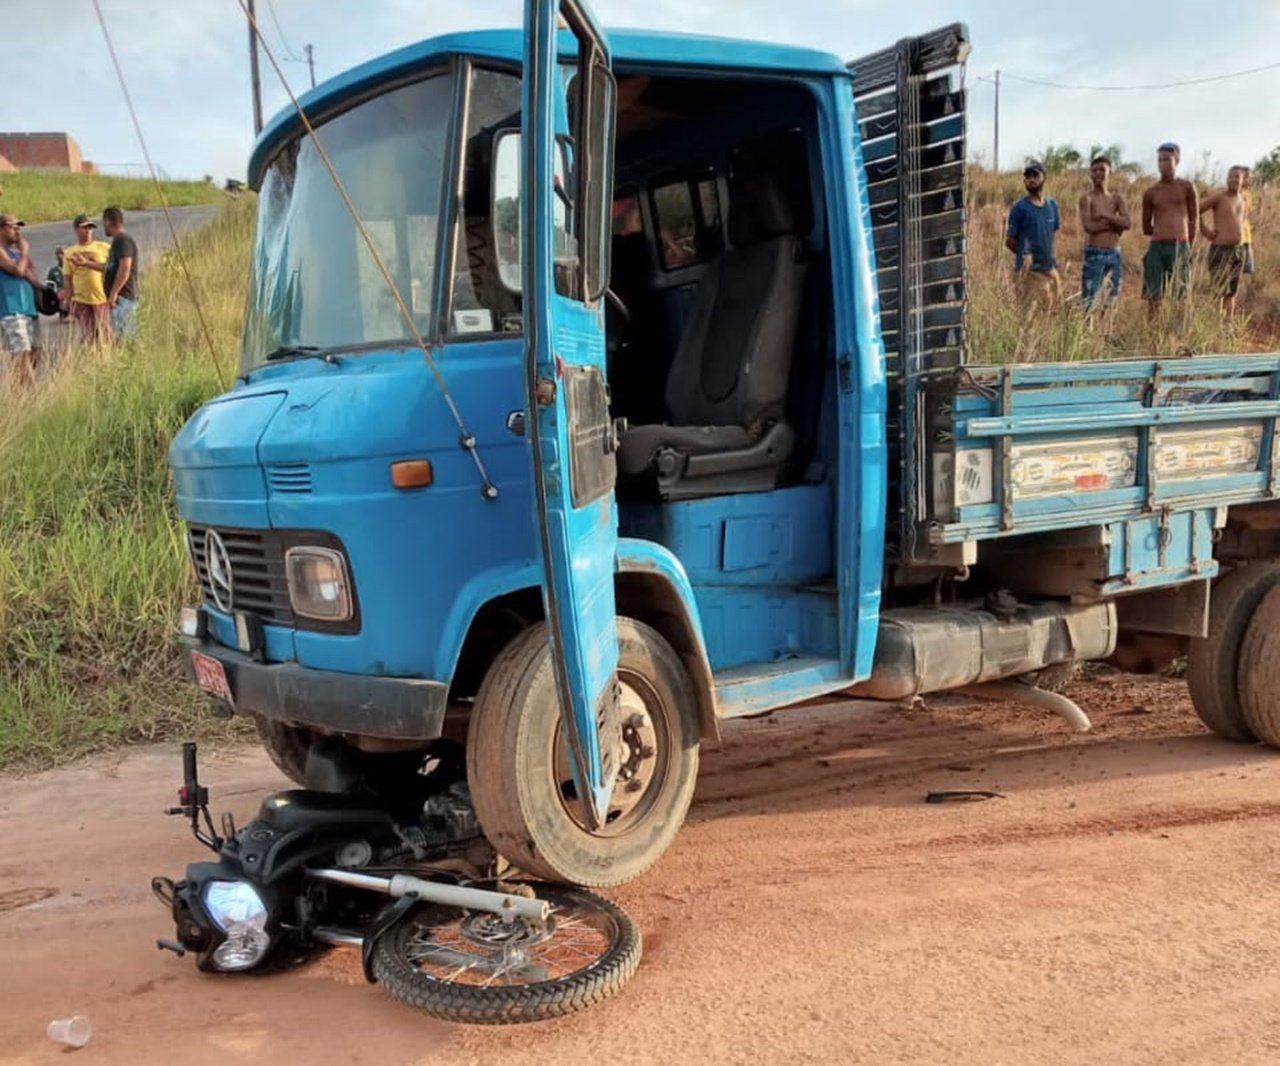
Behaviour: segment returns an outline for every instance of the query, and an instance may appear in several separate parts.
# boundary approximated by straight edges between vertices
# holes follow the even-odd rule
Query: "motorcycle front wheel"
[[[544,924],[519,918],[508,921],[498,915],[426,902],[405,914],[376,941],[371,958],[372,974],[392,997],[439,1019],[470,1024],[507,1024],[544,1020],[567,1015],[603,1001],[624,986],[638,967],[642,949],[640,931],[630,917],[613,903],[585,890],[552,884],[503,882],[480,886],[523,895],[534,895],[550,904],[550,916]]]

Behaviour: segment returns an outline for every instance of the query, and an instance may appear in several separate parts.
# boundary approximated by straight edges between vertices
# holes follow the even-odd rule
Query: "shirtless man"
[[[1167,142],[1159,146],[1157,157],[1159,180],[1145,191],[1142,202],[1143,233],[1152,239],[1144,258],[1143,296],[1148,302],[1149,317],[1153,317],[1166,290],[1171,289],[1176,297],[1186,296],[1190,271],[1190,246],[1197,232],[1199,212],[1197,192],[1192,182],[1176,177],[1176,169],[1181,157],[1178,144]]]
[[[1208,254],[1208,266],[1210,281],[1214,293],[1221,298],[1223,312],[1229,316],[1233,314],[1235,300],[1245,260],[1244,236],[1245,204],[1243,193],[1244,167],[1232,166],[1228,171],[1226,188],[1209,194],[1199,204],[1201,219],[1200,233],[1211,242]],[[1212,212],[1212,226],[1206,225],[1202,217],[1208,212]]]
[[[1110,275],[1109,301],[1118,298],[1123,278],[1123,268],[1119,245],[1121,235],[1131,227],[1130,215],[1124,195],[1109,190],[1110,162],[1104,155],[1092,159],[1090,167],[1092,189],[1081,197],[1079,204],[1079,216],[1086,240],[1081,276],[1082,305],[1086,311],[1091,308],[1106,277]]]

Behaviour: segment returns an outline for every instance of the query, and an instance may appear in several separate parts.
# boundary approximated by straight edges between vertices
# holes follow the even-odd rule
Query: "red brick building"
[[[19,170],[34,169],[57,169],[78,173],[86,170],[78,143],[68,134],[52,132],[15,133],[0,133],[0,156],[6,159]]]

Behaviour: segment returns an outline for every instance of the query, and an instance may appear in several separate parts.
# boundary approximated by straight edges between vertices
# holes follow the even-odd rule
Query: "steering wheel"
[[[632,319],[630,311],[618,295],[610,288],[606,288],[604,295],[607,302],[617,311],[623,322],[630,326]]]

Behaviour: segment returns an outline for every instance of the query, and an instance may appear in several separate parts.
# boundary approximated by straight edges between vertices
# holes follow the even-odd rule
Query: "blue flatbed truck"
[[[253,715],[271,757],[294,780],[341,791],[369,775],[417,774],[426,759],[464,759],[472,805],[489,840],[519,868],[550,878],[600,887],[637,877],[670,845],[692,799],[700,744],[717,739],[721,722],[837,692],[896,702],[1134,652],[1151,661],[1186,652],[1196,710],[1223,737],[1280,742],[1247,654],[1254,611],[1280,576],[1280,354],[984,366],[965,338],[965,26],[953,25],[849,63],[828,54],[774,45],[656,33],[604,33],[581,0],[526,0],[524,29],[440,36],[362,65],[302,96],[301,110],[280,113],[257,140],[249,170],[260,208],[239,378],[192,416],[170,450],[178,505],[204,601],[183,614],[184,655],[217,712]]]

